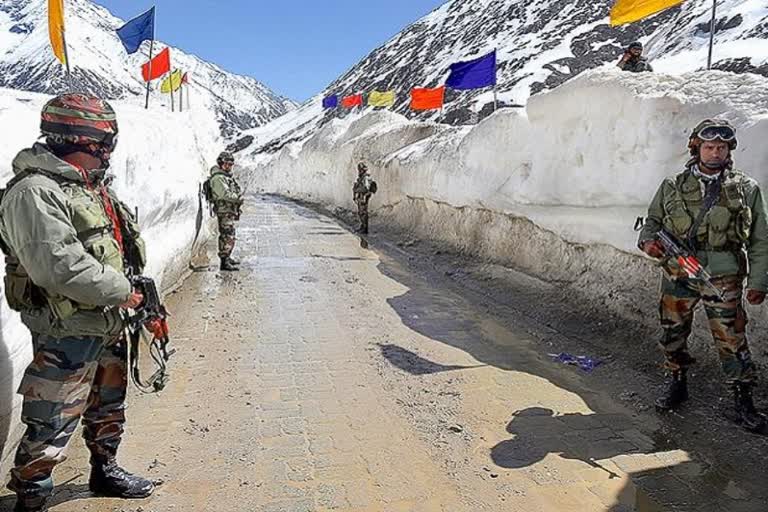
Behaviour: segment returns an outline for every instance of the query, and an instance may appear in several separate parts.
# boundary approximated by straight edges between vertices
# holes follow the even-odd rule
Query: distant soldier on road
[[[643,44],[637,41],[630,44],[617,65],[621,70],[632,72],[652,72],[653,69],[646,58],[642,56],[643,50]]]
[[[237,271],[240,262],[231,257],[236,241],[236,233],[235,224],[240,218],[243,201],[241,188],[232,174],[234,163],[234,157],[230,152],[224,151],[217,157],[217,165],[211,169],[210,184],[210,192],[215,214],[218,219],[219,238],[218,253],[220,260],[220,269],[224,271]]]
[[[742,303],[746,279],[746,300],[755,306],[764,302],[768,288],[768,216],[763,194],[757,181],[733,168],[732,152],[737,146],[735,130],[726,120],[706,119],[695,127],[690,136],[688,145],[692,157],[682,172],[663,181],[649,207],[647,219],[637,244],[650,257],[662,259],[668,275],[664,275],[660,309],[663,334],[661,344],[672,379],[667,390],[656,402],[656,408],[662,411],[675,409],[688,399],[687,372],[696,360],[689,353],[687,341],[690,336],[695,306],[703,302],[727,382],[733,390],[735,398],[735,415],[730,418],[749,431],[765,433],[766,417],[755,410],[752,393],[757,377],[745,334],[747,317]],[[697,260],[670,258],[662,241],[674,239]],[[695,267],[703,268],[709,282],[689,277]]]
[[[369,220],[368,204],[372,194],[377,192],[377,186],[375,181],[373,181],[368,171],[367,165],[363,162],[358,163],[358,177],[353,187],[353,199],[357,205],[360,224],[359,232],[363,234],[368,234]]]

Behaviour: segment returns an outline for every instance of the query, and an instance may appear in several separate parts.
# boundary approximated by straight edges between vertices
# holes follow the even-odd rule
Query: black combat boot
[[[680,406],[684,402],[688,400],[687,378],[687,374],[686,370],[680,370],[678,371],[673,371],[671,377],[667,390],[655,402],[656,409],[660,412],[665,412],[673,410]]]
[[[747,431],[768,435],[768,423],[766,420],[766,416],[756,410],[752,396],[752,384],[744,383],[736,383],[733,388],[735,401],[735,417],[732,418],[734,422],[740,425]]]
[[[104,461],[99,461],[91,460],[92,468],[89,483],[90,490],[95,494],[102,496],[116,497],[130,499],[139,499],[148,497],[153,493],[155,486],[153,482],[144,478],[130,473],[126,471],[118,465],[115,459],[111,458]]]
[[[221,259],[220,257],[220,270],[223,271],[238,271],[239,269],[236,265],[232,263],[230,259],[226,257],[222,257]]]
[[[12,512],[46,512],[49,510],[47,506],[47,499],[38,500],[34,503],[26,502],[18,499],[14,508]]]

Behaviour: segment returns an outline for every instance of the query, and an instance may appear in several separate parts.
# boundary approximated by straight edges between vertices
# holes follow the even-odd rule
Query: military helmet
[[[218,165],[222,165],[224,163],[234,163],[234,157],[231,152],[227,151],[222,151],[217,158],[217,163]]]
[[[643,50],[643,45],[641,42],[637,41],[634,41],[636,42],[632,42],[628,47],[628,50],[637,49]]]
[[[40,127],[42,135],[46,137],[49,143],[61,145],[65,144],[84,145],[95,143],[103,145],[113,149],[117,142],[118,126],[114,109],[108,102],[97,97],[82,93],[68,93],[53,98],[46,103],[41,112],[41,123]]]
[[[728,143],[730,151],[736,150],[738,143],[734,127],[726,120],[721,119],[705,119],[698,124],[692,131],[689,138],[688,146],[692,156],[699,157],[699,148],[704,141],[711,141],[718,140]]]
[[[368,170],[367,166],[364,162],[360,162],[357,167],[359,173],[360,172],[367,172]]]

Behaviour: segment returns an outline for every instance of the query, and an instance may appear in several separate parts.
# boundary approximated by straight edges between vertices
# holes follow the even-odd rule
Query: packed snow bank
[[[340,207],[353,209],[351,189],[358,160],[367,160],[380,189],[370,204],[379,222],[391,222],[428,237],[546,279],[563,282],[569,295],[611,313],[650,323],[656,320],[657,271],[636,250],[635,218],[643,214],[662,178],[682,170],[687,157],[687,139],[691,128],[704,117],[723,116],[735,123],[739,133],[739,147],[734,156],[738,166],[768,185],[768,155],[763,150],[768,130],[768,80],[762,77],[714,72],[673,76],[658,74],[631,74],[607,69],[589,72],[548,93],[532,97],[525,109],[503,109],[472,128],[410,122],[398,114],[383,112],[355,115],[326,124],[310,137],[284,147],[278,154],[253,154],[253,186],[263,190]],[[752,325],[768,326],[764,316]]]
[[[135,105],[112,102],[117,112],[120,130],[119,143],[112,160],[111,173],[115,174],[114,186],[122,200],[138,210],[144,238],[147,242],[149,263],[146,273],[154,277],[161,288],[166,289],[176,283],[188,268],[195,238],[198,207],[198,185],[206,176],[209,163],[221,148],[216,121],[209,111],[203,110],[172,114],[158,110],[147,110]],[[17,313],[10,311],[4,299],[0,301],[0,434],[0,460],[3,470],[11,462],[14,443],[19,434],[19,398],[15,391],[25,368],[31,358],[31,344],[27,330],[21,324]],[[17,151],[32,144],[39,134],[39,112],[47,96],[0,89],[0,123],[3,127],[3,143],[0,147],[0,182],[5,183],[11,177],[11,162]],[[202,246],[208,237],[208,226],[204,221],[195,248]]]

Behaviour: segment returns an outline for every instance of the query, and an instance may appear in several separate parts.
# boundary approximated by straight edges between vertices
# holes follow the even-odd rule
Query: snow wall
[[[121,199],[132,207],[137,207],[144,238],[147,242],[148,264],[146,274],[154,277],[162,290],[166,291],[180,281],[188,270],[193,252],[204,246],[211,231],[206,210],[197,240],[194,244],[198,211],[198,185],[205,177],[221,146],[219,131],[213,115],[204,109],[172,114],[161,109],[147,111],[142,106],[112,101],[117,113],[120,132],[119,141],[110,170],[116,177],[113,185]],[[0,451],[0,480],[5,480],[23,426],[20,422],[20,397],[15,390],[32,355],[29,333],[21,323],[18,314],[8,309],[5,299],[0,298]],[[0,123],[4,143],[0,147],[0,182],[5,183],[12,175],[11,162],[19,150],[30,146],[39,135],[39,112],[48,96],[0,88]],[[0,297],[3,293],[0,281]]]
[[[681,75],[631,74],[609,69],[585,73],[552,91],[532,97],[525,109],[502,109],[474,127],[456,127],[411,121],[387,111],[369,111],[332,121],[304,141],[285,146],[279,153],[252,155],[252,187],[333,207],[354,208],[351,191],[358,160],[367,161],[380,190],[372,199],[372,229],[387,222],[406,229],[418,237],[442,241],[457,249],[561,285],[564,296],[597,314],[623,317],[650,327],[657,325],[660,271],[636,249],[635,219],[645,215],[648,203],[664,177],[681,171],[688,157],[686,146],[690,129],[705,117],[725,116],[738,126],[739,146],[734,157],[737,165],[768,187],[768,155],[764,141],[768,139],[768,80],[762,77],[714,72]],[[757,359],[765,362],[766,341],[755,335],[768,326],[768,318],[761,308],[749,307],[753,347]],[[707,335],[694,342],[694,350],[712,365],[717,359]],[[629,340],[633,343],[652,343],[656,340]],[[282,126],[292,114],[279,120]]]

